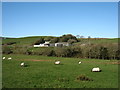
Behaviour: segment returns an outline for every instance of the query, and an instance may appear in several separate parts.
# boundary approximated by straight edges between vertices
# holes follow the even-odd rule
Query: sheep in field
[[[21,67],[25,67],[25,63],[23,61],[20,65]]]
[[[78,64],[79,64],[83,63],[79,61]]]
[[[3,57],[3,61],[5,58],[6,57]]]
[[[98,66],[97,68],[93,68],[92,71],[93,72],[101,72],[101,70]]]
[[[60,61],[55,61],[55,63],[53,64],[59,65],[60,63]]]
[[[8,60],[11,60],[13,58],[9,57]]]

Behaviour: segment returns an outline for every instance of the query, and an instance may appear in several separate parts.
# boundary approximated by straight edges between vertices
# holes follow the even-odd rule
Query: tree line
[[[34,43],[35,45],[39,45],[40,43],[44,43],[46,41],[50,41],[52,43],[62,42],[66,42],[71,43],[69,44],[75,43],[79,41],[76,37],[70,34],[65,34],[67,35],[63,35],[59,37],[51,37],[41,38]]]
[[[14,46],[3,46],[3,54],[20,54],[35,55],[53,56],[58,57],[71,57],[82,58],[97,59],[110,59],[108,60],[115,59],[120,60],[120,50],[118,49],[118,45],[116,44],[111,44],[105,45],[95,44],[91,45],[93,44],[89,45],[79,46],[76,45],[68,47],[48,47],[36,48],[30,47]]]

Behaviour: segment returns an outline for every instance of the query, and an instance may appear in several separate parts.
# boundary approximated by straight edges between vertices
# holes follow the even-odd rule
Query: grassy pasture
[[[78,42],[74,44],[82,44],[80,43],[84,44],[88,44],[90,42],[92,44],[111,44],[116,43],[117,45],[118,41],[119,38],[115,38],[111,39],[107,38],[108,39],[102,39],[96,38],[98,39],[91,38],[90,40],[86,39],[78,39],[82,42]]]
[[[53,37],[51,36],[32,36],[30,37],[25,37],[19,38],[15,38],[3,39],[3,42],[1,43],[5,44],[11,42],[16,42],[16,45],[20,45],[21,47],[21,45],[24,46],[22,45],[26,46],[30,46],[31,45],[41,38],[49,37]]]
[[[113,64],[118,61],[116,60],[104,60],[86,59],[71,58],[53,57],[37,56],[31,55],[33,56],[23,55],[2,55],[7,57],[11,56],[12,58],[12,60],[3,60],[2,62],[3,76],[2,78],[3,88],[117,88],[118,86],[118,64]],[[94,80],[92,81],[80,81],[75,79],[79,76],[81,75],[84,75],[92,79]],[[93,67],[97,67],[97,66],[101,68],[102,70],[102,72],[91,72],[91,70]],[[29,65],[28,67],[20,67],[21,60],[22,61],[23,61]],[[56,60],[61,60],[62,64],[60,65],[54,65],[54,61]],[[78,66],[78,62],[79,60],[83,62],[79,65]],[[31,61],[33,60],[43,60],[41,61]]]
[[[23,46],[29,46],[33,44],[34,42],[38,40],[42,37],[42,38],[49,37],[53,37],[51,36],[34,36],[30,37],[26,37],[20,38],[15,38],[3,39],[2,43],[5,44],[11,42],[16,42],[16,45],[20,46],[23,45],[21,46],[25,45]],[[97,40],[93,39],[90,39],[90,43],[97,44],[103,44],[106,43],[104,44],[109,43],[107,44],[114,43],[118,43],[118,38],[113,38],[115,39],[95,39]],[[88,43],[88,39],[81,39],[80,38],[81,42],[77,42],[76,44]]]

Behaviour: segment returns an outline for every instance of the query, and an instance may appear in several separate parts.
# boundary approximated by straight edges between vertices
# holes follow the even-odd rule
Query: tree
[[[88,36],[88,40],[89,39],[92,37]]]
[[[70,49],[66,47],[60,48],[56,47],[58,48],[55,48],[54,52],[55,50],[55,55],[58,57],[71,57],[72,53],[71,55],[71,50]]]
[[[76,35],[76,38],[80,38],[80,35]]]
[[[84,38],[84,36],[80,36],[80,38]]]
[[[45,36],[44,41],[49,41],[53,38],[51,37],[46,37]]]
[[[60,40],[58,39],[60,38],[56,37],[50,40],[51,42],[52,43],[56,43]]]
[[[78,40],[71,39],[70,38],[67,42],[71,44],[74,43],[78,42],[76,41]]]
[[[100,59],[108,59],[108,51],[106,47],[101,47],[100,50]]]
[[[4,45],[2,48],[2,53],[5,54],[9,54],[13,53],[12,47],[6,46],[8,45]]]
[[[119,60],[120,60],[120,50],[117,50],[115,54],[116,55],[116,59]]]
[[[38,45],[41,43],[44,43],[45,42],[43,38],[41,38],[38,40],[33,44]]]
[[[88,36],[89,46],[90,44],[90,38],[92,37]]]
[[[78,41],[76,37],[70,34],[66,34],[68,35],[64,35],[60,37],[60,41],[62,42],[66,42],[70,39],[74,39],[74,40]]]

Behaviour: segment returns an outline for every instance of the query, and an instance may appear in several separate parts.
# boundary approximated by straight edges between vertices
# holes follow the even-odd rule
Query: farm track
[[[91,61],[82,61],[82,63],[90,63],[103,64],[120,64],[119,60],[118,62],[114,61],[116,62],[103,62],[105,63],[101,62]],[[21,59],[24,61],[56,61],[54,60],[41,60],[29,59]]]

